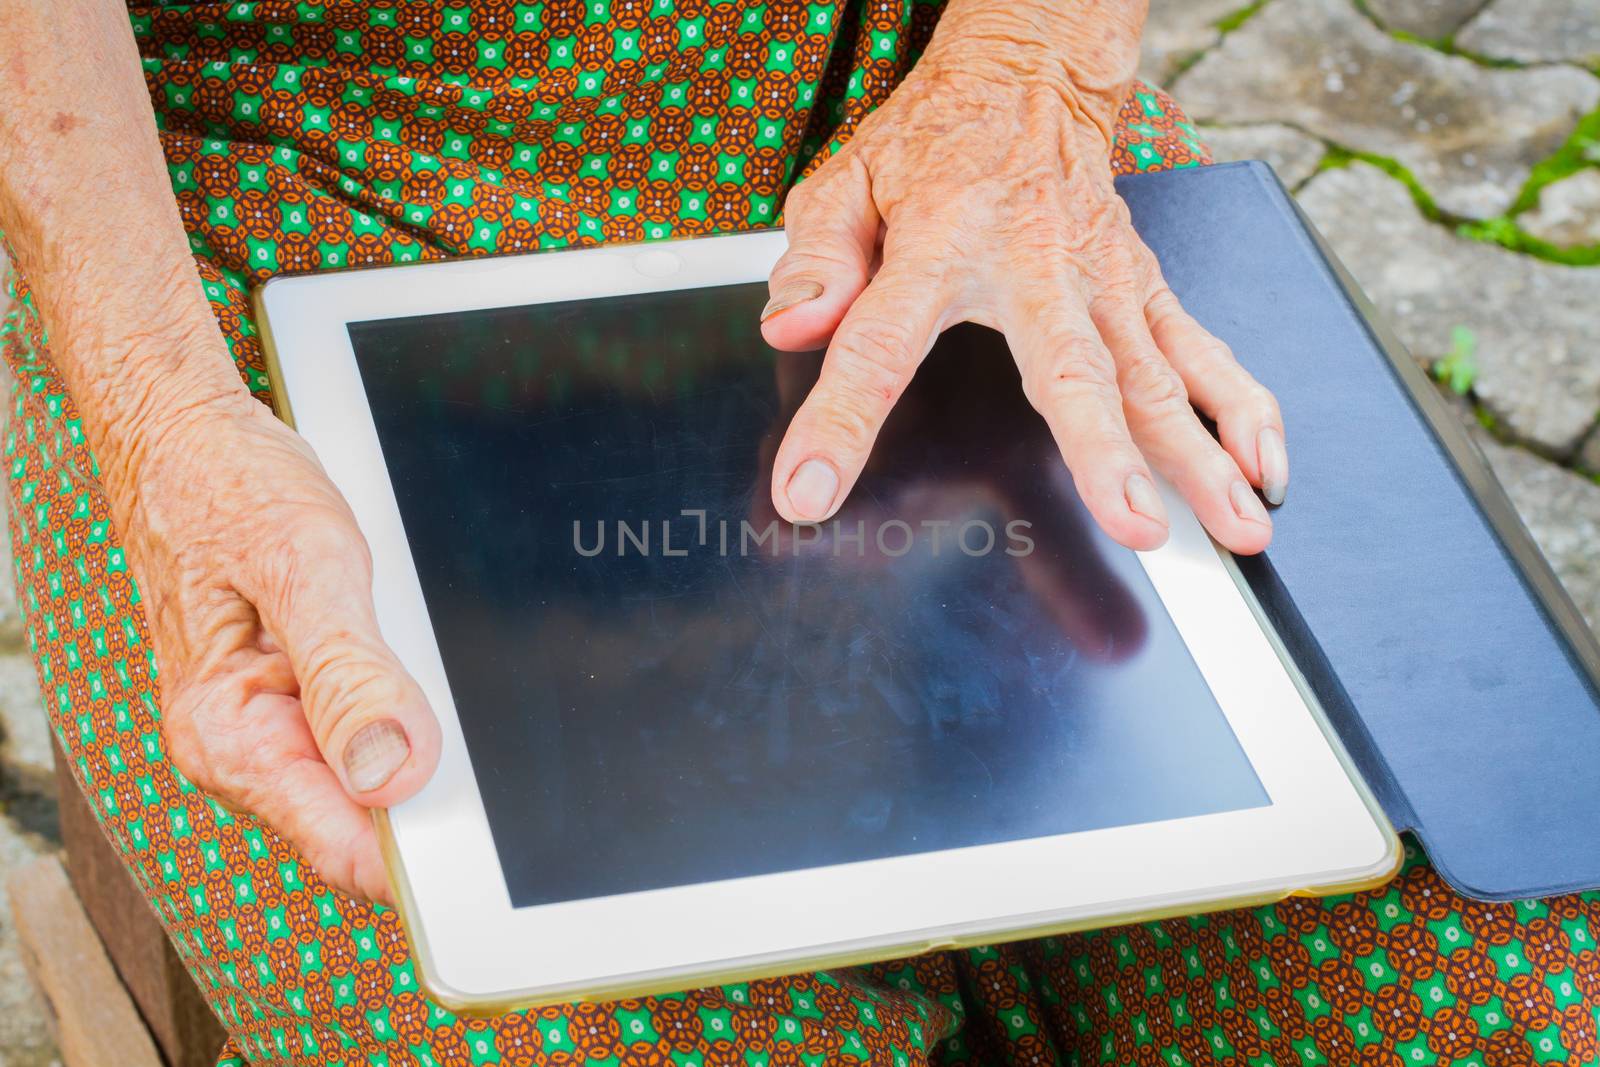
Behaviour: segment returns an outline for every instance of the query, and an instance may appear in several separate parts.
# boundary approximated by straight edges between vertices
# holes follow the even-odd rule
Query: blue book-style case
[[[1392,335],[1266,165],[1252,162],[1120,178],[1118,189],[1179,299],[1280,401],[1288,431],[1294,481],[1267,553],[1241,562],[1244,572],[1396,828],[1415,832],[1441,874],[1465,896],[1504,901],[1600,887],[1600,647],[1548,567],[1466,430]]]

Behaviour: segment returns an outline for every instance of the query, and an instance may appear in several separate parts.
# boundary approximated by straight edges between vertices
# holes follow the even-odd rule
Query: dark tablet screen
[[[745,285],[352,324],[349,329],[512,901],[521,906],[1256,807],[1269,801],[1135,556],[1099,534],[1078,501],[1045,424],[1029,410],[1002,338],[976,326],[951,329],[937,345],[887,424],[865,473],[836,521],[798,530],[778,521],[768,498],[770,463],[786,421],[818,374],[820,354],[780,355],[763,345],[756,325],[766,286]]]

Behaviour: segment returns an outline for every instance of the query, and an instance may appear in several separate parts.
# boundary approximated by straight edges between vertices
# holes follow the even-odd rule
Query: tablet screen
[[[777,354],[760,340],[764,283],[359,323],[348,327],[511,899],[516,907],[1257,807],[1270,802],[1135,555],[1101,535],[1079,502],[1046,426],[1028,407],[1003,339],[982,327],[960,326],[943,335],[888,421],[865,472],[838,517],[813,528],[779,521],[768,498],[771,461],[786,422],[818,375],[821,354]]]

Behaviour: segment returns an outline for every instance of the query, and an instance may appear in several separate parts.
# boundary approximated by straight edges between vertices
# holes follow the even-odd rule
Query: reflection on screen
[[[939,342],[889,420],[865,473],[836,521],[805,529],[780,523],[767,498],[771,461],[785,424],[817,376],[820,355],[779,355],[763,345],[756,325],[764,284],[353,324],[349,328],[512,901],[521,906],[1262,806],[1267,798],[1135,556],[1099,534],[1076,497],[1045,425],[1027,406],[1002,338],[978,327],[956,327]]]

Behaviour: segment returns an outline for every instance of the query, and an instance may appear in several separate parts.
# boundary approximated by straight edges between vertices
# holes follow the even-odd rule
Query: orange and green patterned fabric
[[[5,444],[17,588],[52,725],[85,796],[231,1035],[221,1063],[758,1067],[762,1065],[1261,1065],[1600,1064],[1600,896],[1574,896],[1510,905],[1479,905],[1453,895],[1414,848],[1393,884],[1370,893],[1153,924],[600,1005],[575,1005],[473,1020],[446,1011],[422,994],[395,914],[333,893],[270,827],[214,803],[172,766],[162,737],[159,676],[143,612],[73,403],[51,365],[45,333],[23,279],[14,276],[0,346],[18,382]],[[204,284],[245,382],[263,400],[269,391],[246,295],[273,273],[735,230],[775,222],[786,190],[895,88],[933,32],[940,5],[909,0],[530,0],[240,0],[133,7],[132,18],[176,194]],[[1194,130],[1167,96],[1138,85],[1122,109],[1114,162],[1119,173],[1206,163]]]

